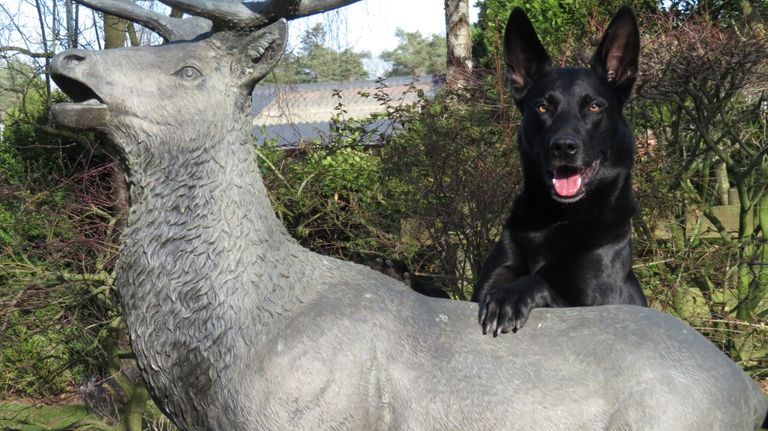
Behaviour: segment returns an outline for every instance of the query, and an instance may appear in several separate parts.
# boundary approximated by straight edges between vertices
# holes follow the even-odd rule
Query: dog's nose
[[[572,137],[559,137],[554,139],[550,143],[550,151],[553,157],[559,159],[570,159],[576,156],[581,150],[581,142]]]

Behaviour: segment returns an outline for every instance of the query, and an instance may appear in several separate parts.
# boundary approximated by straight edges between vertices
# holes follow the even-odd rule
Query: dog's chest
[[[547,245],[551,242],[546,233],[540,231],[528,233],[521,235],[517,235],[516,242],[526,257],[527,264],[529,273],[534,274],[553,257],[547,249]]]
[[[541,230],[512,233],[512,239],[517,249],[521,251],[526,261],[530,274],[536,273],[539,269],[548,264],[555,264],[559,266],[574,262],[580,254],[585,253],[591,246],[591,239],[585,236],[585,232],[575,226],[561,225]]]

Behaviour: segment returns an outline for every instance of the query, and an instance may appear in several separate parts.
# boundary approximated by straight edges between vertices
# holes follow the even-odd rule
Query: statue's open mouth
[[[57,73],[53,72],[51,77],[60,89],[68,96],[72,99],[72,103],[61,103],[54,105],[51,109],[54,121],[61,126],[76,129],[90,129],[97,128],[105,123],[108,112],[108,107],[97,93],[87,85],[62,73]]]

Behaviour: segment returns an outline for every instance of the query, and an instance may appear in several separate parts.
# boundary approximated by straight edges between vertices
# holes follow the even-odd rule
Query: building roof
[[[382,80],[363,80],[343,82],[298,84],[260,85],[255,87],[252,98],[253,134],[261,144],[269,140],[275,140],[278,146],[293,147],[303,142],[329,135],[331,118],[339,114],[339,105],[343,106],[345,119],[362,119],[372,114],[385,111],[385,107],[374,95],[381,91],[387,94],[391,100],[390,105],[414,103],[417,99],[417,90],[423,91],[427,96],[431,96],[441,84],[439,79],[433,79],[430,75],[421,77],[389,78]],[[372,129],[383,127],[384,121],[369,124]]]

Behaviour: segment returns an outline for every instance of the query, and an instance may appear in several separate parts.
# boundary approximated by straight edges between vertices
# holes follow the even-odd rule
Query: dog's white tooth
[[[581,175],[579,175],[577,181],[578,188],[581,188],[582,183],[582,179]]]

